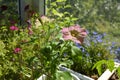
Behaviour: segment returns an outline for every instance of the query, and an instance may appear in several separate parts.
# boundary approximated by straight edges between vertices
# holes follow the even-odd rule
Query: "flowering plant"
[[[111,70],[111,67],[107,66],[109,67],[104,67],[104,69],[103,68],[102,65],[100,68],[99,66],[99,70],[93,69],[93,67],[98,61],[105,60],[112,60],[113,62],[114,64],[114,61],[113,61],[115,56],[114,53],[111,53],[111,50],[108,49],[109,45],[106,42],[105,40],[104,42],[105,34],[100,34],[96,32],[89,32],[89,33],[88,35],[88,31],[84,30],[81,29],[80,31],[82,32],[79,34],[77,33],[76,35],[84,34],[82,36],[84,37],[80,38],[77,38],[79,37],[74,35],[76,34],[72,35],[74,36],[70,35],[72,31],[71,30],[70,28],[69,30],[70,26],[69,28],[65,28],[65,30],[63,30],[63,38],[66,40],[71,40],[75,42],[77,47],[76,50],[78,52],[74,52],[78,54],[73,55],[68,55],[66,56],[70,58],[67,58],[72,61],[72,64],[70,66],[66,66],[68,67],[75,71],[79,72],[83,74],[87,75],[91,77],[93,77],[94,74],[96,76],[93,78],[97,78],[101,75],[100,73],[100,69],[102,69],[101,73],[105,71],[107,69],[105,68],[110,68]],[[71,29],[73,30],[77,32],[78,32],[79,29]],[[87,33],[87,35],[89,36],[85,37]],[[112,68],[113,70],[114,66],[112,66]],[[110,65],[110,64],[106,64],[109,65]],[[84,39],[84,43],[83,41]],[[110,61],[111,64],[112,65],[112,64]],[[96,71],[98,70],[98,72]]]
[[[58,65],[65,63],[65,64],[70,66],[70,68],[76,71],[79,71],[78,68],[80,66],[82,71],[79,72],[83,73],[82,72],[88,75],[90,75],[91,74],[87,71],[93,72],[91,69],[94,64],[98,61],[104,59],[108,59],[106,58],[110,55],[109,53],[101,44],[97,43],[96,44],[97,40],[99,42],[102,37],[98,38],[96,34],[94,38],[97,38],[95,42],[93,41],[92,43],[93,36],[92,35],[91,40],[86,41],[86,38],[88,33],[85,29],[80,27],[79,24],[68,27],[62,27],[56,23],[58,22],[58,21],[47,19],[46,15],[41,17],[36,19],[37,20],[32,21],[32,19],[27,21],[28,26],[25,27],[27,28],[16,27],[19,25],[11,25],[10,27],[6,26],[2,26],[1,29],[1,37],[0,35],[2,46],[4,47],[0,47],[1,49],[1,60],[4,62],[1,62],[1,70],[0,79],[17,79],[15,78],[22,79],[37,79],[40,75],[45,74],[48,78],[52,80],[58,78],[58,74],[62,74],[58,72]],[[68,76],[68,73],[65,74]],[[33,21],[38,21],[36,22]],[[70,78],[70,73],[69,76]]]
[[[1,57],[2,62],[0,62],[1,67],[0,68],[0,79],[18,79],[22,80],[31,79],[37,79],[40,75],[44,74],[46,75],[52,80],[57,78],[57,76],[56,76],[59,72],[57,74],[58,66],[58,65],[65,61],[65,53],[68,52],[70,53],[68,54],[74,54],[76,45],[71,41],[69,40],[74,40],[73,38],[65,39],[66,41],[61,37],[66,38],[62,34],[66,28],[61,29],[63,28],[61,26],[57,24],[59,22],[52,19],[52,20],[46,17],[47,16],[41,16],[43,17],[33,18],[35,19],[34,21],[32,17],[31,19],[27,21],[27,26],[22,28],[22,27],[16,24],[9,26],[11,27],[5,26],[1,26],[0,35],[0,42],[2,43],[2,47],[0,47]],[[79,29],[78,32],[79,36],[77,36],[76,41],[75,39],[76,42],[78,38],[79,43],[82,43],[81,39],[82,40],[86,35],[85,30],[81,28],[79,28],[80,26],[78,25],[77,25],[70,27],[71,29],[71,38],[74,33],[73,34],[75,28]],[[67,73],[66,73],[67,75],[69,74]]]
[[[34,11],[30,10],[29,9],[29,5],[26,6],[24,10],[28,13],[28,15],[27,19],[30,18],[27,22],[27,26],[19,26],[19,25],[15,23],[18,22],[18,16],[14,16],[15,19],[11,19],[10,14],[3,16],[2,15],[7,13],[10,11],[7,11],[7,10],[9,6],[3,5],[4,6],[0,6],[0,11],[1,11],[0,15],[2,23],[0,28],[0,44],[1,42],[0,49],[0,61],[1,59],[0,66],[0,79],[3,80],[17,79],[20,80],[31,80],[36,79],[43,74],[45,74],[49,80],[62,80],[58,78],[62,75],[66,76],[65,80],[71,80],[71,75],[67,72],[63,73],[58,70],[58,65],[61,64],[65,63],[67,65],[72,69],[81,73],[86,74],[90,76],[95,73],[97,73],[96,70],[92,70],[92,66],[98,61],[104,59],[108,60],[111,56],[112,53],[108,51],[106,45],[102,44],[102,38],[105,36],[94,32],[93,36],[89,35],[87,36],[88,31],[78,25],[73,25],[76,18],[72,18],[72,16],[66,17],[64,16],[70,15],[72,14],[66,13],[64,14],[56,12],[56,10],[54,10],[54,15],[61,17],[63,19],[51,19],[45,16],[43,16],[39,17]],[[117,54],[120,52],[118,48],[117,53]],[[69,6],[65,8],[67,9]],[[78,69],[81,68],[81,70]],[[15,12],[17,11],[12,11]],[[8,23],[3,23],[6,22]],[[65,26],[67,27],[62,27]],[[89,38],[87,37],[90,36]]]

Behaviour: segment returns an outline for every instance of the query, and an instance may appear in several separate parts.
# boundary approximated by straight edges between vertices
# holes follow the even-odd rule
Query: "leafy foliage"
[[[16,23],[20,21],[19,20],[18,16],[16,14],[17,12],[15,7],[11,8],[16,2],[16,1],[12,3],[12,1],[9,5],[6,0],[0,0],[0,4],[4,3],[5,5],[0,6],[0,11],[1,11],[0,15],[1,21],[0,19],[1,24],[0,31],[0,61],[1,59],[0,66],[0,79],[4,79],[11,80],[9,79],[27,80],[32,79],[30,80],[36,79],[43,74],[45,74],[49,79],[47,80],[67,80],[65,79],[73,80],[73,78],[70,73],[66,72],[59,71],[58,65],[63,64],[68,67],[72,68],[73,70],[78,71],[81,73],[86,74],[90,76],[93,74],[101,74],[103,69],[109,68],[111,70],[114,68],[110,65],[114,66],[112,61],[107,61],[105,60],[113,59],[112,52],[108,51],[107,41],[106,39],[104,43],[101,39],[105,37],[102,33],[105,32],[109,34],[108,39],[109,37],[108,41],[115,36],[119,37],[119,16],[120,13],[119,8],[119,4],[120,2],[117,0],[105,0],[107,1],[101,0],[97,0],[99,1],[93,0],[75,0],[74,2],[71,0],[47,0],[47,15],[53,19],[46,18],[45,16],[39,17],[39,15],[35,13],[33,14],[28,11],[28,13],[32,14],[33,15],[29,15],[29,19],[27,22],[28,25],[20,26]],[[61,28],[66,27],[68,27],[75,24],[79,24],[82,26],[87,28],[90,32],[96,31],[99,33],[92,35],[94,34],[89,33],[87,40],[84,44],[80,45],[71,41],[64,41],[61,37]],[[118,73],[120,73],[120,72],[119,67],[118,69]],[[101,66],[106,63],[106,66]],[[11,16],[11,14],[15,14],[14,15]],[[14,28],[17,27],[17,29]],[[97,70],[98,72],[95,71]]]
[[[53,16],[51,15],[55,13],[52,11],[56,10],[56,12],[62,14],[60,15],[65,15],[61,17],[63,18],[66,17],[71,17],[71,16],[77,19],[73,22],[79,24],[83,27],[86,27],[88,30],[95,31],[103,33],[105,32],[105,33],[109,34],[109,35],[108,39],[110,36],[110,42],[117,42],[117,45],[119,45],[119,36],[118,36],[120,31],[119,30],[119,25],[120,27],[119,20],[120,17],[119,2],[120,4],[119,0],[104,0],[106,1],[102,0],[97,1],[95,0],[88,0],[90,1],[86,0],[75,0],[74,2],[70,0],[62,0],[61,2],[57,2],[57,0],[47,0],[48,4],[47,5],[48,8],[47,12],[51,14],[48,14],[49,16],[57,18],[55,17],[57,16]]]
[[[48,75],[46,76],[50,79],[47,80],[54,80],[57,78],[56,73],[58,69],[58,65],[62,62],[63,62],[68,58],[64,59],[64,52],[65,54],[67,50],[68,51],[72,54],[71,50],[72,46],[76,46],[75,45],[74,43],[70,41],[66,41],[62,40],[61,32],[60,31],[62,27],[60,26],[62,25],[58,25],[57,21],[55,20],[51,22],[47,21],[47,23],[41,16],[40,18],[42,22],[42,24],[37,27],[35,23],[32,21],[36,21],[32,19],[36,19],[40,19],[35,16],[35,18],[34,17],[29,20],[32,22],[29,22],[27,27],[26,28],[22,28],[22,27],[17,25],[7,26],[1,26],[0,35],[0,40],[1,44],[0,49],[0,60],[3,62],[0,62],[1,67],[0,68],[0,79],[16,79],[21,80],[32,79],[36,79],[43,74]],[[69,78],[73,78],[71,76],[69,73],[63,73],[61,74],[66,74],[66,76],[70,76]],[[31,31],[33,33],[28,33]],[[40,21],[39,23],[41,23]],[[74,52],[73,54],[75,54]]]
[[[69,80],[67,79],[71,80],[74,80],[70,73],[68,72],[58,71],[56,74],[57,77],[56,80]]]
[[[95,69],[96,68],[98,72],[98,73],[100,76],[103,72],[104,71],[107,69],[109,69],[111,71],[116,68],[114,66],[114,61],[112,60],[101,60],[99,61],[94,65],[92,69]]]
[[[73,61],[73,66],[72,64],[71,68],[76,71],[90,76],[96,74],[97,74],[96,70],[93,70],[92,68],[95,63],[96,65],[96,62],[103,60],[103,59],[108,60],[113,58],[113,55],[111,54],[110,53],[106,48],[105,50],[105,47],[99,44],[95,45],[96,44],[93,44],[89,46],[79,46],[79,51],[76,52],[80,53],[75,56],[72,56],[71,58]],[[101,69],[104,71],[103,69],[98,66],[98,64],[97,67],[99,67],[99,71]]]

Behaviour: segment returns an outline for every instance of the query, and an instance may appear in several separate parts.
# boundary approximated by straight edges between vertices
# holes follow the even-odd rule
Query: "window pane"
[[[17,0],[8,0],[10,1],[6,0],[0,0],[0,22],[1,24],[0,25],[5,25],[11,22],[12,23],[16,21],[18,21],[18,6],[17,8],[18,5]]]

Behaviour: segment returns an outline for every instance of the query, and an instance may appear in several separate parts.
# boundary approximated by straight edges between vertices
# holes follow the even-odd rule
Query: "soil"
[[[96,75],[92,75],[91,78],[94,78],[92,79],[97,80],[98,78],[98,76]]]
[[[118,73],[114,73],[110,78],[109,80],[120,80],[120,77],[116,74]]]

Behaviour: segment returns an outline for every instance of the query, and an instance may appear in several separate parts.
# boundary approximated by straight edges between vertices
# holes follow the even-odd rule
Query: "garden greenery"
[[[26,25],[19,25],[18,23],[19,21],[18,16],[14,15],[15,16],[11,16],[12,13],[8,13],[10,9],[8,8],[12,3],[12,1],[10,5],[4,5],[0,6],[0,11],[2,11],[2,13],[0,13],[1,20],[0,29],[0,79],[3,80],[12,80],[16,79],[21,80],[34,80],[38,78],[42,75],[46,75],[47,80],[68,80],[66,79],[72,80],[74,79],[69,72],[59,70],[59,65],[63,65],[76,71],[86,75],[89,76],[96,75],[99,77],[105,69],[109,68],[110,70],[114,69],[114,61],[115,56],[114,52],[118,55],[120,52],[119,48],[113,44],[110,44],[113,42],[109,42],[111,36],[107,34],[106,30],[110,28],[110,30],[114,28],[112,27],[114,26],[116,30],[118,30],[119,23],[116,22],[120,20],[114,15],[119,15],[118,6],[119,1],[117,0],[110,0],[102,1],[104,0],[98,1],[94,0],[88,1],[90,2],[79,0],[75,0],[74,2],[71,0],[47,0],[47,16],[41,16],[39,15],[35,12],[29,12],[29,8],[27,10],[25,6],[25,11],[28,11],[30,14],[26,21]],[[111,11],[109,10],[116,10],[116,13],[110,13],[110,16],[108,16],[107,11]],[[118,4],[115,6],[108,6],[110,5],[114,5],[111,3]],[[102,64],[106,64],[108,66],[103,67]],[[116,31],[113,35],[114,35],[120,31]],[[111,16],[115,16],[113,20]],[[105,13],[101,10],[102,9],[104,9]],[[120,73],[120,70],[118,70],[118,73]],[[102,28],[107,27],[104,29]],[[116,58],[119,58],[119,54],[118,57]],[[113,67],[109,66],[112,65]],[[7,15],[8,17],[5,16]],[[112,22],[113,24],[110,23]]]

